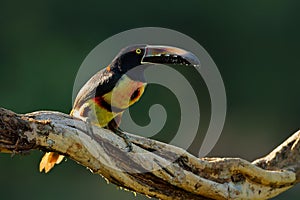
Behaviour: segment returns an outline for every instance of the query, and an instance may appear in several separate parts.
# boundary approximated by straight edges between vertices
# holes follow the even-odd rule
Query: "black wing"
[[[109,71],[105,68],[104,68],[89,79],[81,89],[77,95],[77,96],[74,103],[73,108],[79,108],[87,101],[96,97],[101,97],[105,94],[111,91],[115,86],[118,81],[121,77],[121,75],[113,70]]]

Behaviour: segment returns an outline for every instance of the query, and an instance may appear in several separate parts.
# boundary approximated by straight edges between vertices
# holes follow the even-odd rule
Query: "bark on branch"
[[[106,180],[127,189],[150,196],[162,199],[267,199],[273,197],[295,185],[300,179],[300,131],[298,131],[268,155],[251,163],[239,158],[198,158],[190,154],[183,149],[146,138],[130,134],[129,137],[133,144],[133,151],[127,153],[123,139],[112,133],[108,130],[97,127],[92,127],[92,135],[85,122],[72,118],[68,115],[59,112],[43,111],[22,115],[0,108],[0,152],[13,153],[20,153],[34,149],[39,149],[45,151],[56,151],[71,158],[96,173],[106,178]]]

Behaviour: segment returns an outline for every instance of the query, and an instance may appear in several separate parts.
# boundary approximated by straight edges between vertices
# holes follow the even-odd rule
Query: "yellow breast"
[[[96,97],[87,101],[79,108],[72,110],[70,115],[79,118],[83,120],[89,119],[92,124],[97,125],[103,127],[107,126],[110,121],[114,119],[118,116],[122,115],[123,110],[127,108],[139,100],[143,93],[146,85],[146,83],[134,81],[127,76],[123,75],[116,85],[113,90],[106,94],[101,97]],[[105,101],[108,106],[103,106],[102,101]]]
[[[130,79],[127,75],[123,75],[121,79],[118,82],[112,91],[104,95],[103,97],[105,101],[114,107],[122,109],[126,109],[127,108],[139,100],[143,93],[146,85],[146,83],[141,82]]]

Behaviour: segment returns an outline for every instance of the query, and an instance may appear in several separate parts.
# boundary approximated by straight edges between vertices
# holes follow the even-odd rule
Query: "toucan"
[[[152,65],[162,64],[169,65],[198,66],[200,65],[199,59],[192,53],[183,49],[171,46],[138,44],[129,46],[122,49],[107,67],[99,71],[86,82],[77,95],[70,115],[73,117],[78,118],[87,122],[91,125],[99,126],[110,130],[124,139],[127,145],[128,152],[132,150],[132,146],[127,136],[119,127],[122,115],[125,110],[139,100],[144,92],[145,88],[147,84],[144,76],[144,72],[146,68]],[[64,156],[54,152],[47,152],[43,157],[40,163],[40,171],[48,172],[53,168],[55,164],[59,164],[63,160]]]

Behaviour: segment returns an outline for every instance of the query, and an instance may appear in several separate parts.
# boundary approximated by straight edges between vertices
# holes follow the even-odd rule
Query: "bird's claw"
[[[127,152],[131,152],[133,149],[132,144],[129,137],[119,128],[118,128],[114,131],[118,136],[122,137],[125,142],[127,146],[126,147]]]
[[[85,123],[86,121],[86,126],[88,134],[91,136],[93,136],[94,135],[92,127],[91,120],[88,118],[86,118]]]

